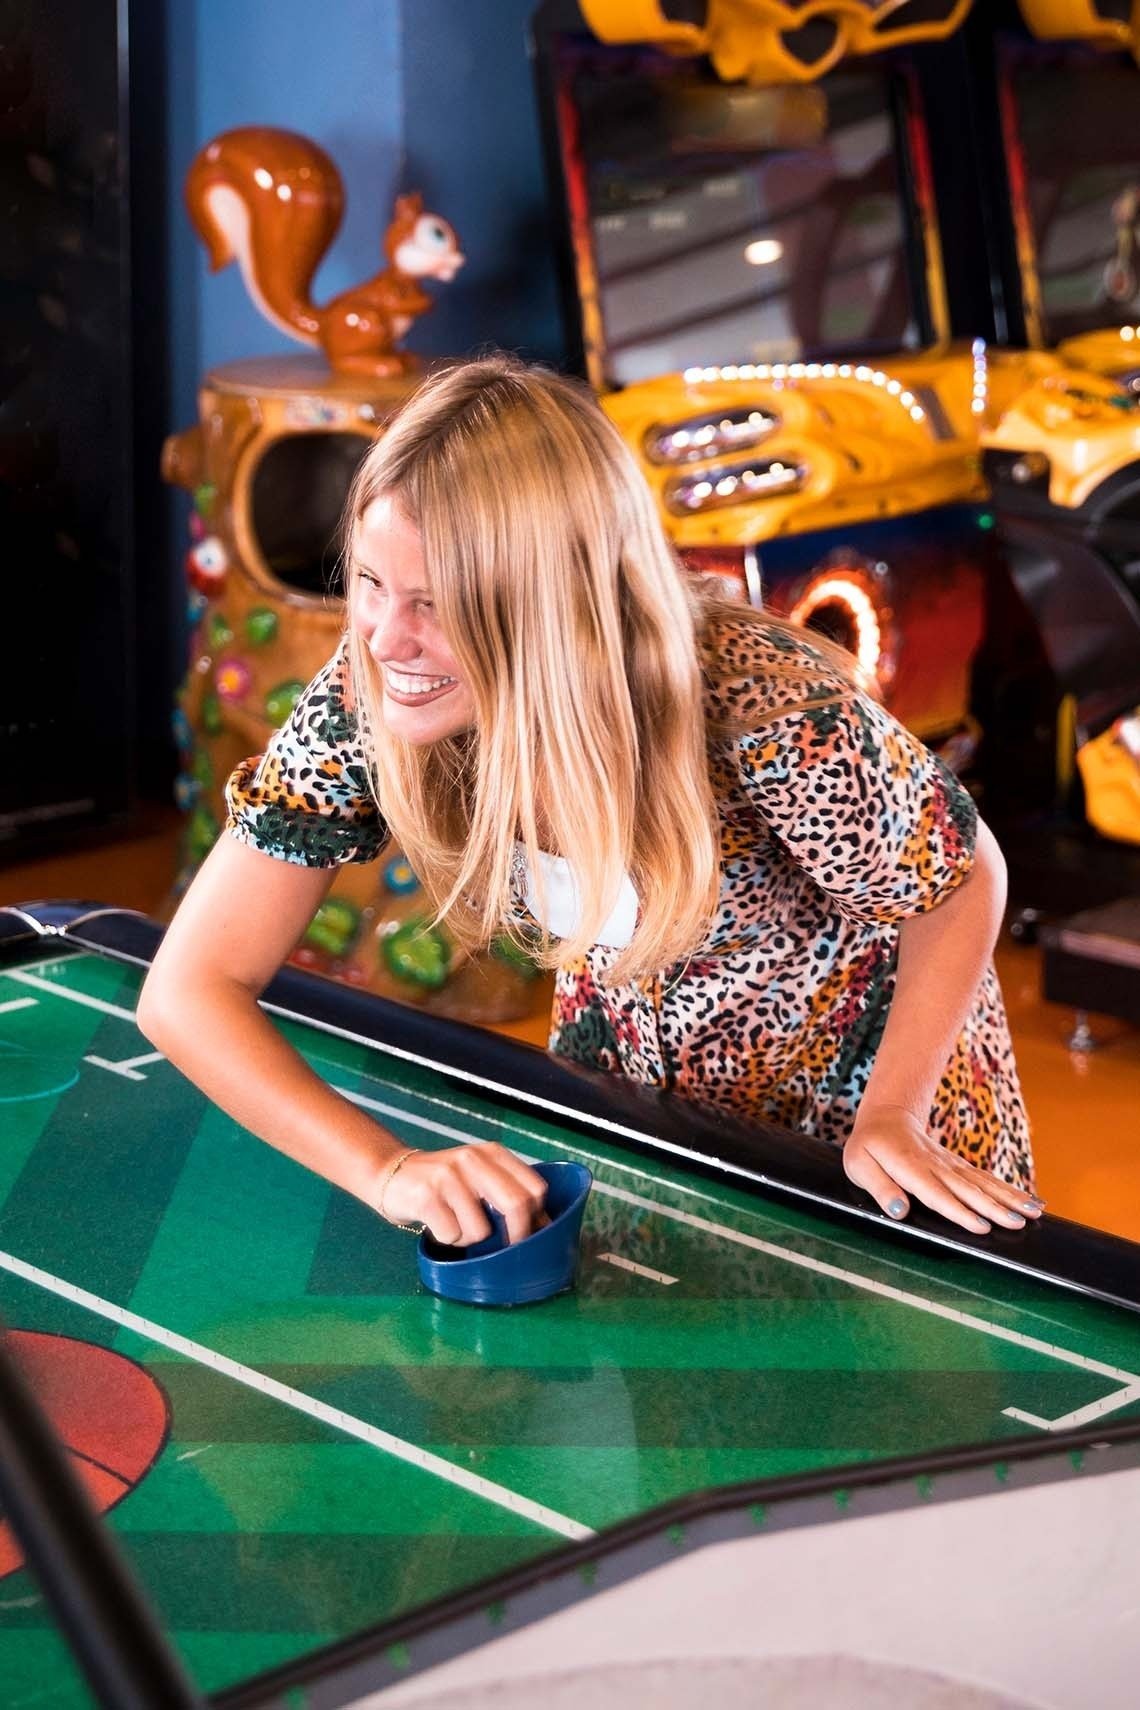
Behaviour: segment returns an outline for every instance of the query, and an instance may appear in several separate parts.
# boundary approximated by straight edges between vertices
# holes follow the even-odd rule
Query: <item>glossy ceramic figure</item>
[[[216,271],[236,258],[251,297],[263,314],[285,334],[323,350],[333,370],[373,377],[397,375],[419,368],[418,358],[398,348],[416,318],[432,306],[419,280],[449,281],[465,261],[454,229],[438,215],[425,211],[419,194],[400,195],[385,240],[388,267],[320,307],[311,298],[312,280],[339,227],[345,199],[340,176],[331,158],[312,140],[285,130],[257,126],[234,129],[212,140],[197,154],[187,174],[185,193],[190,216]]]
[[[297,134],[262,126],[227,131],[202,148],[186,175],[187,208],[216,270],[236,258],[255,304],[277,328],[324,353],[317,355],[230,364],[207,377],[200,392],[200,424],[166,441],[163,475],[193,495],[187,568],[192,653],[175,718],[183,765],[177,794],[189,818],[177,890],[184,888],[222,828],[224,782],[238,761],[263,750],[273,730],[286,719],[303,687],[334,652],[344,623],[337,573],[337,531],[348,485],[368,445],[415,386],[419,359],[397,348],[416,318],[432,305],[419,280],[450,280],[464,261],[454,230],[412,194],[399,197],[385,241],[387,268],[321,307],[311,298],[312,280],[338,229],[344,205],[342,182],[333,161],[316,143]],[[461,957],[442,931],[427,926],[427,899],[400,850],[389,846],[377,862],[343,867],[294,959],[336,977],[450,1016],[500,1022],[531,1013],[535,972],[504,944],[501,956]]]

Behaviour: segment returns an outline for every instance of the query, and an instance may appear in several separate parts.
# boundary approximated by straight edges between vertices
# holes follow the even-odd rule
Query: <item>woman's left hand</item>
[[[850,1180],[867,1191],[885,1213],[897,1221],[909,1211],[908,1193],[958,1226],[973,1233],[988,1233],[994,1221],[1007,1228],[1023,1228],[1027,1218],[1040,1217],[1043,1204],[1024,1191],[958,1158],[928,1134],[924,1123],[903,1107],[883,1106],[862,1107],[843,1151],[844,1169]]]

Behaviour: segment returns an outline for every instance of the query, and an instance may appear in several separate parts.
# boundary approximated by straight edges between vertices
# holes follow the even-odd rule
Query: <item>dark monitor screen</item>
[[[0,0],[0,526],[4,580],[4,668],[0,678],[0,856],[68,838],[77,828],[126,812],[131,774],[134,666],[131,649],[132,411],[127,202],[125,11],[115,0],[55,0],[49,7]]]
[[[1016,48],[1008,53],[1003,84],[1003,119],[1018,252],[1031,335],[1044,345],[1088,331],[1140,320],[1140,68],[1128,57],[1097,54],[1085,49]]]
[[[871,62],[832,74],[818,84],[758,88],[722,83],[704,61],[672,58],[649,48],[613,49],[563,36],[553,46],[558,135],[578,289],[596,383],[623,384],[692,366],[873,353],[918,347],[930,337],[924,258],[916,240],[915,175],[908,151],[908,94],[897,71]]]

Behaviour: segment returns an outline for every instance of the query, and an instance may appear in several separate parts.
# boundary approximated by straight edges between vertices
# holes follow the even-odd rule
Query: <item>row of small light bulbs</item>
[[[915,422],[925,421],[926,413],[913,394],[904,388],[903,384],[882,371],[863,365],[824,363],[792,363],[788,364],[758,365],[746,364],[717,367],[690,367],[682,373],[686,385],[704,382],[770,380],[775,382],[804,379],[842,379],[875,386],[884,390],[904,407]]]
[[[672,501],[689,509],[700,509],[707,505],[714,496],[728,500],[742,488],[747,496],[772,491],[788,490],[800,486],[800,470],[777,459],[762,469],[749,467],[737,472],[727,472],[713,483],[706,477],[683,477],[672,484],[671,493]]]
[[[1135,326],[1122,326],[1119,330],[1120,338],[1126,342],[1140,341],[1140,325]]]
[[[988,368],[985,339],[974,339],[972,346],[973,366],[973,386],[971,406],[972,413],[979,415],[983,414],[986,408],[988,391]]]

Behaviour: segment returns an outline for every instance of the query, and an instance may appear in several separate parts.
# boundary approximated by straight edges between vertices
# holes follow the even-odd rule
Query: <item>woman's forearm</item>
[[[261,1009],[257,1000],[301,936],[331,886],[332,871],[277,860],[224,834],[208,854],[164,936],[140,995],[136,1018],[142,1033],[237,1123],[403,1227],[424,1225],[439,1242],[467,1246],[490,1234],[487,1204],[503,1212],[510,1240],[521,1239],[539,1225],[546,1189],[545,1180],[496,1141],[427,1150],[408,1148],[314,1073]],[[391,1167],[403,1154],[407,1162],[393,1174]]]
[[[399,1149],[394,1138],[325,1084],[277,1030],[256,1001],[304,931],[329,889],[333,873],[276,860],[224,834],[206,857],[159,946],[138,1002],[137,1022],[144,1035],[217,1104],[246,1129],[371,1205],[377,1176]]]
[[[937,909],[905,920],[900,929],[896,984],[885,1029],[860,1108],[860,1117],[885,1106],[900,1106],[924,1122],[928,1119],[938,1082],[944,1072],[987,967],[1000,929],[1006,894],[1005,864],[992,833],[979,821],[974,865],[967,879]]]
[[[306,1063],[278,1031],[246,988],[221,978],[206,986],[172,996],[151,986],[139,1008],[139,1024],[148,1038],[216,1104],[247,1130],[372,1206],[378,1177],[403,1146],[395,1137],[330,1088]]]

